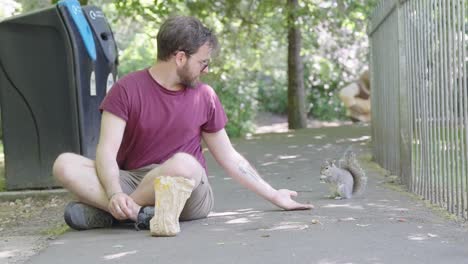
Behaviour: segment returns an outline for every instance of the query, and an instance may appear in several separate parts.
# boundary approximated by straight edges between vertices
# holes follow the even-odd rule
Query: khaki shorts
[[[180,216],[180,220],[185,221],[206,218],[209,213],[212,209],[214,204],[214,199],[212,189],[208,181],[206,173],[204,172],[199,185],[193,190],[182,211]],[[120,170],[120,182],[122,189],[125,193],[130,194],[134,191],[147,173],[160,165],[156,164],[153,164],[138,169],[126,171],[124,170]]]

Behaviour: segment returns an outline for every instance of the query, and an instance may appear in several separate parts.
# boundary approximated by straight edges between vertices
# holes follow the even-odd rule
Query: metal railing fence
[[[372,15],[369,34],[371,46],[370,57],[371,64],[373,156],[380,165],[394,174],[400,175],[403,182],[410,190],[439,205],[459,216],[468,219],[468,149],[467,145],[468,105],[467,67],[468,9],[466,0],[383,0],[377,7]]]

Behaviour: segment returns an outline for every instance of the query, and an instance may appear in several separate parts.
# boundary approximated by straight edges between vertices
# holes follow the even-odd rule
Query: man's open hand
[[[280,207],[286,210],[305,210],[312,209],[314,206],[311,204],[305,204],[299,203],[293,200],[292,197],[296,197],[297,196],[297,192],[286,189],[279,189],[272,198],[271,202]]]

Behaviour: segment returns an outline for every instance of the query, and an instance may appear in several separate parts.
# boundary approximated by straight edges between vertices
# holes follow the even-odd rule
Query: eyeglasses
[[[201,67],[200,72],[206,71],[204,70],[209,66],[210,62],[210,60],[208,59],[200,61],[197,62],[199,63]],[[186,51],[184,50],[179,50],[175,52],[174,53],[175,56],[178,52],[183,52],[187,58],[189,58],[193,56],[191,55]]]
[[[200,72],[206,71],[204,70],[209,66],[210,60],[202,60],[204,61],[199,61],[200,66],[201,64],[201,68]]]

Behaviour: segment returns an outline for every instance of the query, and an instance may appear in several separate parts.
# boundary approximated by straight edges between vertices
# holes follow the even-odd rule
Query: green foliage
[[[128,45],[126,49],[121,51],[119,60],[122,62],[119,66],[119,75],[123,76],[138,69],[142,69],[148,67],[152,63],[153,63],[156,57],[156,48],[152,48],[150,44],[152,41],[149,36],[139,33],[134,38]]]
[[[4,172],[4,168],[3,166],[0,170],[0,192],[2,192],[6,191],[5,179]]]
[[[0,141],[0,153],[2,156],[0,159],[0,192],[4,191],[6,190],[5,179],[5,169],[4,154],[3,141]]]
[[[41,235],[42,234],[51,238],[52,239],[65,233],[70,230],[70,228],[67,224],[63,223],[61,223],[54,226],[41,231]]]
[[[270,76],[265,76],[259,80],[258,85],[259,88],[258,95],[259,110],[278,114],[287,114],[287,92],[287,85],[284,78],[277,78],[276,80]]]
[[[222,49],[214,64],[210,66],[210,73],[204,80],[215,88],[224,105],[230,121],[227,128],[230,135],[239,135],[248,131],[257,108],[266,111],[285,114],[287,110],[287,55],[286,0],[91,0],[87,0],[88,4],[96,5],[102,8],[110,22],[118,43],[120,61],[119,76],[150,66],[156,58],[156,44],[155,37],[162,22],[171,15],[192,15],[197,17],[217,33]],[[304,81],[307,97],[306,104],[310,106],[309,115],[314,118],[327,120],[344,118],[344,110],[337,96],[338,90],[355,79],[366,68],[368,47],[366,34],[367,20],[378,0],[300,0],[296,23],[300,26],[302,34],[302,57],[304,64]],[[16,0],[22,4],[23,11],[41,7],[50,4],[52,0]]]
[[[304,75],[310,108],[309,115],[320,120],[345,119],[345,111],[342,104],[337,96],[339,90],[349,83],[356,80],[360,73],[367,69],[368,59],[368,44],[366,32],[367,20],[378,0],[347,0],[327,1],[311,0],[304,2],[301,20],[303,40]]]
[[[215,65],[210,67],[211,75],[204,79],[214,87],[223,103],[230,120],[228,130],[231,135],[239,135],[247,131],[257,108],[266,111],[283,114],[287,112],[287,39],[285,11],[286,1],[267,0],[263,1],[249,0],[208,0],[166,1],[114,0],[115,6],[121,17],[132,18],[132,23],[139,25],[131,36],[135,37],[125,46],[120,46],[122,50],[120,75],[150,65],[154,60],[154,38],[160,25],[168,16],[176,14],[196,16],[217,32],[221,43],[222,51]],[[302,55],[304,63],[304,76],[309,116],[322,120],[341,119],[345,118],[343,106],[337,97],[338,90],[355,79],[367,66],[367,37],[365,33],[368,16],[378,0],[299,0],[299,9],[296,23],[300,25],[303,37]]]
[[[245,134],[251,130],[253,126],[252,120],[256,111],[257,103],[255,97],[257,93],[255,82],[250,84],[244,82],[244,79],[249,79],[250,72],[239,70],[236,75],[229,77],[229,81],[226,81],[228,77],[225,72],[215,70],[214,72],[203,77],[203,81],[210,84],[214,89],[218,95],[222,103],[228,117],[229,121],[226,127],[227,133],[231,136],[237,137]]]
[[[20,5],[17,1],[9,0],[3,0],[3,2],[0,1],[0,21],[3,19],[19,13],[21,10],[21,3]]]
[[[146,4],[142,1],[126,0],[115,0],[116,6],[122,16],[131,17],[139,24],[148,37],[137,35],[138,41],[132,41],[122,54],[120,70],[121,75],[153,63],[155,56],[148,50],[156,50],[152,43],[160,25],[168,16],[176,14],[196,16],[217,33],[222,49],[220,55],[210,67],[210,74],[202,79],[215,89],[225,109],[229,119],[226,129],[231,136],[237,136],[247,133],[252,127],[252,120],[256,111],[259,85],[265,75],[277,78],[276,73],[272,71],[273,67],[286,61],[285,53],[279,56],[271,56],[271,52],[284,49],[284,41],[275,33],[279,32],[270,26],[274,24],[278,24],[276,15],[278,11],[274,1],[232,1],[214,2],[210,0],[188,1],[166,1],[163,5],[161,0]],[[281,80],[275,83],[285,83],[285,74],[279,74]],[[258,15],[252,10],[262,10]],[[126,61],[133,61],[128,65]]]
[[[339,76],[342,76],[342,71],[336,63],[325,58],[315,58],[314,63],[305,63],[305,82],[308,89],[308,95],[307,100],[309,103],[309,115],[320,120],[340,120],[346,118],[346,112],[340,100],[337,95],[343,84]]]
[[[81,5],[87,5],[89,1],[90,0],[77,0],[79,1]],[[51,0],[51,3],[54,4],[55,4],[61,0]]]
[[[346,118],[346,111],[337,95],[338,91],[330,91],[330,88],[326,88],[323,86],[314,86],[308,98],[310,105],[309,116],[317,117],[321,120],[326,120],[330,121],[335,120],[342,120]],[[332,86],[337,86],[332,84]]]

